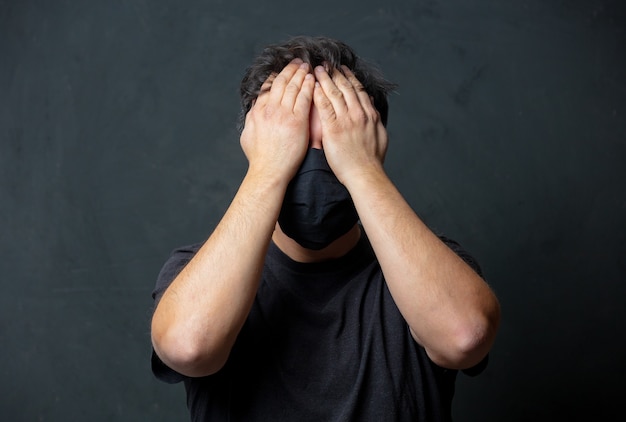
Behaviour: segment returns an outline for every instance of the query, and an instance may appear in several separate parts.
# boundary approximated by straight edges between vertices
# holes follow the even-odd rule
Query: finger
[[[295,101],[293,108],[294,112],[298,115],[303,116],[308,116],[310,112],[313,97],[313,93],[315,84],[315,79],[313,75],[307,72],[302,83],[301,89],[300,89]]]
[[[362,84],[350,69],[346,66],[342,66],[343,73],[353,88],[363,109],[370,112],[375,111],[377,112],[373,104],[373,99],[365,89]]]
[[[296,58],[291,61],[288,65],[284,67],[282,71],[277,75],[273,81],[270,91],[270,96],[269,101],[274,102],[278,105],[281,101],[285,90],[285,88],[291,80],[293,76],[299,68],[302,63],[302,59]]]
[[[267,101],[267,95],[269,92],[278,73],[272,72],[262,85],[256,98],[252,100],[251,108],[254,108],[257,104],[262,105]]]
[[[313,102],[315,105],[319,114],[323,127],[328,122],[332,122],[336,120],[337,116],[333,105],[330,100],[326,95],[319,81],[317,81],[314,88],[313,95]]]
[[[347,113],[347,105],[342,92],[335,84],[323,66],[317,66],[315,69],[315,76],[321,89],[323,90],[324,96],[333,108],[336,115],[341,115]]]
[[[354,110],[358,108],[362,109],[363,105],[358,95],[358,93],[353,85],[352,81],[348,79],[347,74],[344,74],[345,71],[349,72],[354,78],[356,80],[354,76],[346,66],[341,66],[341,71],[335,69],[332,76],[332,79],[335,84],[343,94],[344,100],[349,110]],[[358,85],[362,87],[359,82]]]
[[[270,90],[277,75],[278,74],[274,72],[273,71],[262,85],[260,90],[260,94],[267,92]]]
[[[302,63],[292,77],[288,84],[286,85],[281,102],[281,103],[290,109],[293,109],[296,101],[302,88],[304,80],[308,73],[309,67],[308,63]]]

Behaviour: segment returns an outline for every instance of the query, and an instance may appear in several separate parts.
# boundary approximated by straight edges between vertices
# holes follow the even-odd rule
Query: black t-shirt
[[[357,246],[342,258],[321,263],[307,264],[295,262],[284,254],[272,243],[267,253],[261,282],[251,311],[224,367],[214,375],[198,378],[185,377],[169,368],[153,353],[152,366],[154,374],[161,380],[172,383],[184,381],[187,393],[187,401],[192,421],[360,421],[450,421],[452,400],[457,371],[440,368],[428,358],[424,349],[413,340],[407,324],[393,301],[367,238],[363,235]],[[198,250],[200,245],[176,249],[161,271],[153,296],[157,302],[167,287]],[[455,242],[441,238],[479,273],[479,266]],[[468,372],[471,376],[480,372],[486,364],[486,360]]]

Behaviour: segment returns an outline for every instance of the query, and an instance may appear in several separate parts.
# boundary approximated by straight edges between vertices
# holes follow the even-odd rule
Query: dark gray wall
[[[234,129],[238,112],[237,85],[247,64],[263,45],[297,34],[329,35],[347,41],[363,56],[375,62],[401,87],[391,99],[389,173],[414,208],[433,228],[457,239],[482,262],[487,278],[501,299],[504,318],[488,371],[476,379],[460,377],[455,408],[456,421],[603,420],[622,403],[625,363],[626,223],[626,11],[623,0],[588,1],[538,0],[516,1],[465,0],[268,2],[139,0],[63,1],[0,1],[0,374],[0,416],[7,421],[140,420],[165,421],[186,420],[183,386],[168,386],[153,380],[149,367],[150,292],[159,269],[172,247],[206,238],[231,199],[247,167]]]

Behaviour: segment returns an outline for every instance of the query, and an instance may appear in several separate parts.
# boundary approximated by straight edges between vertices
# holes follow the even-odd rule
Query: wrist
[[[279,190],[284,193],[293,175],[289,174],[282,169],[280,171],[264,166],[256,166],[250,165],[244,178],[244,182],[250,183],[260,187]]]
[[[382,164],[373,164],[368,166],[360,168],[359,170],[344,175],[342,182],[351,195],[355,195],[362,191],[367,191],[389,182],[389,179],[382,166]]]

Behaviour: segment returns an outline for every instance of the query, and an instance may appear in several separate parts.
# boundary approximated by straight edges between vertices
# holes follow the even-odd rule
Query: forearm
[[[478,274],[438,238],[417,216],[382,170],[378,169],[353,178],[348,185],[364,228],[371,242],[394,300],[411,329],[415,339],[424,346],[432,359],[441,366],[453,368],[462,368],[471,366],[481,360],[492,345],[499,319],[499,305],[491,290]]]
[[[248,173],[224,216],[212,234],[195,256],[166,290],[155,311],[152,323],[152,337],[155,350],[164,362],[177,371],[190,376],[206,375],[217,371],[223,365],[252,305],[257,289],[267,248],[276,222],[285,188],[280,182],[255,174]]]

